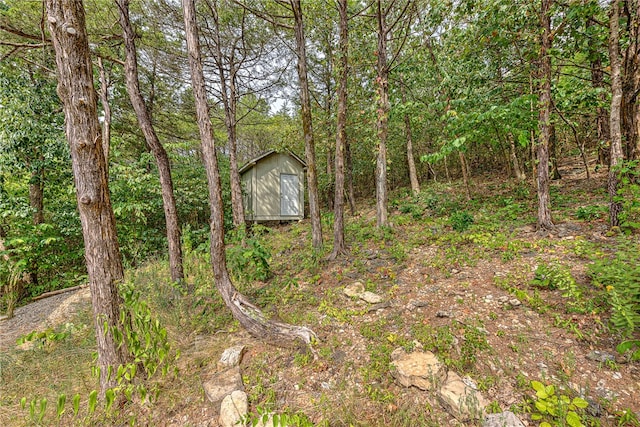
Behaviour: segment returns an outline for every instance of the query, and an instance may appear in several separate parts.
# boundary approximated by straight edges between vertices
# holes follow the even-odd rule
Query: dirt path
[[[15,314],[13,318],[0,321],[0,351],[4,351],[15,345],[17,339],[35,330],[40,331],[50,327],[54,327],[62,323],[71,317],[73,313],[77,312],[80,308],[85,307],[90,303],[90,293],[88,288],[84,288],[71,292],[65,293],[42,299],[16,309]]]

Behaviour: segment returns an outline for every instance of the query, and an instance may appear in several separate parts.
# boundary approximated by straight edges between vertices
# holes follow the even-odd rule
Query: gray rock
[[[381,303],[383,299],[382,298],[381,296],[369,291],[364,291],[359,295],[360,299],[361,299],[368,303],[372,304],[376,304]]]
[[[244,391],[236,390],[224,398],[221,404],[220,411],[219,422],[222,427],[237,427],[242,424],[242,420],[246,415],[248,411],[248,399],[246,394]]]
[[[343,293],[349,297],[360,297],[360,296],[365,290],[365,289],[364,285],[360,282],[354,282],[354,283],[344,288]]]
[[[243,345],[237,345],[232,347],[231,347],[224,350],[218,362],[218,368],[221,369],[230,368],[239,365],[244,351],[246,347]]]
[[[586,356],[587,359],[602,363],[608,361],[615,361],[615,356],[611,354],[601,351],[595,350],[591,352]]]
[[[520,306],[522,303],[518,299],[514,298],[510,300],[509,299],[509,304],[514,307]]]
[[[203,387],[208,400],[215,404],[222,401],[226,396],[237,390],[243,390],[244,388],[239,367],[234,367],[224,371],[218,372],[209,380],[203,383]]]
[[[396,368],[392,373],[400,384],[406,387],[414,386],[424,390],[431,390],[437,388],[446,377],[446,368],[437,358],[432,352],[418,352],[406,353],[401,347],[392,352],[391,356],[392,360],[391,364]]]
[[[452,313],[447,311],[437,311],[436,313],[436,317],[443,318],[448,318],[452,317]]]
[[[458,375],[454,372],[450,371],[443,386],[439,389],[439,398],[446,410],[457,419],[460,421],[464,421],[472,419],[479,419],[482,417],[484,410],[487,405],[487,402],[481,393],[466,385]]]
[[[513,413],[509,411],[505,411],[505,412],[486,415],[482,423],[482,427],[525,427],[521,420]]]

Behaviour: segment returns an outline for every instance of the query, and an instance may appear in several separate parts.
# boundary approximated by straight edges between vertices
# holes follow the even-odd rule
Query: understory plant
[[[577,427],[585,427],[584,423],[586,416],[583,411],[588,407],[588,402],[580,397],[576,397],[572,398],[564,394],[558,394],[554,385],[545,385],[538,381],[532,381],[531,385],[536,394],[533,401],[535,409],[531,415],[532,420],[536,421],[540,421],[540,427],[564,426]]]

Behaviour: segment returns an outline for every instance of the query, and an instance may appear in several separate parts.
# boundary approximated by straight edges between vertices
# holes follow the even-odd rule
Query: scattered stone
[[[349,297],[359,297],[365,290],[365,289],[364,285],[360,282],[354,282],[354,283],[344,288],[343,293]]]
[[[611,354],[602,351],[594,350],[587,355],[586,358],[590,360],[603,363],[607,361],[615,361],[615,356]]]
[[[514,307],[517,307],[521,305],[522,304],[521,301],[515,298],[514,298],[510,300],[509,299],[509,304]]]
[[[369,291],[364,291],[359,295],[360,299],[361,299],[368,303],[373,304],[381,303],[383,299],[382,298],[381,296]]]
[[[419,308],[426,307],[430,304],[427,301],[413,300],[410,303],[410,305],[416,308]]]
[[[248,399],[246,394],[244,391],[236,390],[224,398],[221,404],[220,411],[219,422],[222,427],[236,427],[241,424],[242,420],[246,415],[248,411]]]
[[[482,427],[526,427],[522,422],[514,413],[509,411],[504,411],[506,412],[490,414],[486,415],[482,423]]]
[[[463,383],[474,390],[477,390],[478,388],[476,383],[471,377],[467,376],[466,376],[462,378]]]
[[[437,358],[432,352],[419,352],[406,353],[403,348],[398,348],[391,353],[392,365],[396,368],[392,373],[399,383],[405,387],[415,386],[423,390],[431,390],[436,388],[443,382],[446,377],[446,368]]]
[[[451,269],[451,274],[456,274],[460,273],[460,270],[455,269]]]
[[[391,307],[391,303],[387,302],[381,302],[383,303],[379,303],[371,305],[368,309],[367,312],[371,312],[387,308]]]
[[[437,311],[436,313],[436,317],[441,318],[451,318],[452,316],[451,312],[443,311]]]
[[[622,379],[622,374],[619,372],[614,372],[613,371],[612,376],[614,380],[618,380]]]
[[[238,345],[231,347],[224,350],[218,362],[218,369],[232,368],[239,365],[244,351],[246,347],[243,345]]]
[[[209,380],[203,383],[203,387],[208,400],[215,404],[222,401],[226,396],[237,390],[243,390],[244,388],[239,367],[235,365],[235,367],[217,373]]]
[[[332,355],[331,357],[334,363],[341,365],[345,360],[347,356],[345,352],[341,350],[336,350]]]
[[[448,412],[460,421],[465,421],[471,419],[480,419],[482,416],[487,403],[482,394],[466,385],[460,377],[454,371],[449,371],[444,385],[440,388],[439,397],[443,405]]]
[[[509,296],[501,296],[497,298],[497,300],[499,303],[503,303],[503,304],[508,302],[509,300]]]

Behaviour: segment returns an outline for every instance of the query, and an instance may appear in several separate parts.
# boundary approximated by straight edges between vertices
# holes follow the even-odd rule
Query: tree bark
[[[549,152],[550,130],[551,96],[551,63],[550,50],[552,41],[550,11],[552,0],[541,0],[540,22],[543,32],[541,37],[540,56],[540,76],[541,82],[539,96],[539,138],[537,150],[537,183],[538,205],[538,229],[543,230],[549,230],[554,228],[551,216],[550,206],[549,177]]]
[[[323,243],[318,192],[317,171],[314,137],[313,133],[311,109],[311,104],[308,81],[307,63],[303,19],[300,0],[290,0],[295,22],[294,28],[296,45],[297,63],[297,70],[300,88],[301,108],[303,127],[303,132],[305,143],[305,154],[307,165],[307,181],[309,200],[309,205],[312,228],[312,246],[317,249],[321,248]]]
[[[511,162],[513,170],[514,175],[518,181],[522,181],[526,180],[526,175],[523,171],[520,165],[517,155],[514,137],[512,134],[509,134],[505,137],[508,139],[509,147],[509,155]]]
[[[377,36],[377,95],[378,99],[377,120],[377,125],[378,147],[377,151],[375,179],[376,185],[376,220],[378,228],[384,227],[388,225],[388,204],[387,181],[387,147],[389,103],[388,84],[389,69],[387,63],[387,40],[388,32],[381,0],[377,0],[376,4]]]
[[[602,166],[608,165],[608,154],[606,147],[609,143],[610,139],[609,124],[609,117],[607,109],[600,105],[596,106],[596,130],[598,157],[598,163]],[[604,83],[602,61],[599,55],[599,51],[592,38],[589,38],[589,47],[590,67],[592,87],[600,90],[604,88]],[[607,97],[603,89],[598,95],[600,102],[604,104]],[[587,22],[587,26],[593,25],[593,21],[589,19]]]
[[[561,175],[558,168],[558,164],[559,162],[557,154],[557,141],[556,128],[554,123],[551,123],[549,133],[549,149],[551,164],[551,180],[557,180],[561,179]],[[586,167],[587,167],[586,172],[588,180],[589,178],[588,163],[585,163]]]
[[[334,213],[334,235],[333,250],[329,257],[331,259],[335,259],[338,255],[346,254],[344,230],[344,195],[345,183],[344,162],[345,142],[347,137],[346,132],[347,95],[348,71],[348,31],[347,0],[338,0],[340,41],[340,53],[337,115],[336,138],[335,161],[335,190]]]
[[[108,94],[109,85],[103,63],[102,58],[98,57],[97,59],[99,71],[100,87],[100,91],[99,93],[104,115],[104,120],[102,126],[102,136],[103,152],[108,171],[110,147],[111,124],[112,118]]]
[[[220,81],[220,90],[225,116],[225,126],[227,131],[230,167],[231,201],[232,207],[233,225],[237,228],[245,225],[245,217],[242,196],[242,189],[237,158],[237,98],[236,79],[237,65],[232,54],[228,64],[230,70],[227,78],[224,66],[225,59],[223,55],[220,34],[219,18],[217,8],[217,4],[210,2],[210,10],[212,11],[214,23],[214,49]],[[235,50],[235,45],[231,48]]]
[[[351,149],[350,144],[348,138],[346,138],[345,143],[345,179],[347,191],[347,196],[351,214],[352,216],[356,216],[355,193],[353,179],[353,166]]]
[[[403,116],[405,129],[406,149],[407,161],[411,188],[414,196],[420,193],[420,185],[418,180],[414,157],[413,156],[413,144],[411,126],[410,118],[409,114],[405,112]],[[400,85],[402,103],[406,105],[406,90],[401,76]]]
[[[622,205],[616,200],[618,183],[617,172],[617,167],[623,160],[621,118],[623,96],[619,47],[619,17],[620,13],[618,0],[612,0],[609,19],[609,50],[611,69],[611,89],[612,93],[611,97],[610,118],[609,124],[611,136],[610,155],[610,165],[607,185],[609,196],[609,218],[611,227],[619,226],[619,220],[618,216],[622,209]]]
[[[138,76],[137,56],[135,42],[135,36],[129,15],[129,0],[116,0],[120,17],[120,24],[122,28],[125,48],[125,76],[127,91],[132,105],[135,111],[137,119],[146,141],[156,161],[160,180],[166,226],[171,279],[175,282],[184,279],[180,230],[177,213],[169,160],[166,152],[159,140],[153,126],[151,116],[141,92]]]
[[[85,256],[91,293],[98,350],[98,365],[100,369],[100,384],[102,392],[114,384],[114,379],[108,377],[109,367],[115,368],[128,361],[128,352],[125,344],[115,341],[113,332],[121,328],[119,308],[121,301],[118,291],[118,283],[123,280],[124,274],[116,234],[115,222],[108,189],[106,166],[102,150],[101,131],[98,120],[96,94],[93,84],[93,76],[85,23],[84,9],[81,0],[45,0],[47,19],[56,56],[58,83],[58,94],[63,104],[66,126],[66,135],[70,147],[78,207],[85,245]]]
[[[32,223],[36,227],[39,225],[44,223],[44,171],[42,167],[37,165],[33,166],[29,186],[29,198],[30,206],[33,212]],[[39,262],[37,258],[36,259],[32,259],[28,267],[27,278],[29,284],[38,285],[38,266]],[[43,161],[44,159],[40,153],[38,161]]]
[[[305,327],[294,326],[268,320],[258,308],[253,305],[241,294],[234,287],[227,269],[224,236],[222,191],[213,131],[210,120],[200,48],[194,0],[182,0],[184,15],[186,39],[193,91],[195,100],[198,126],[202,143],[202,152],[207,178],[211,216],[210,221],[210,252],[215,284],[225,303],[235,317],[252,335],[278,345],[287,346],[301,342],[308,344],[317,337],[312,331]]]
[[[628,45],[623,57],[622,84],[623,99],[622,107],[623,121],[622,126],[627,148],[626,150],[628,159],[640,159],[640,103],[637,96],[640,92],[640,0],[625,0],[623,10],[627,23]]]

